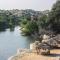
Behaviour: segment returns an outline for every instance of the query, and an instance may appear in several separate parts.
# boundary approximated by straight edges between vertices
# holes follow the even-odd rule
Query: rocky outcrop
[[[58,35],[52,38],[47,38],[47,36],[46,36],[46,39],[45,39],[45,36],[43,40],[45,39],[46,41],[44,41],[40,43],[39,41],[35,41],[34,43],[30,44],[30,49],[19,49],[17,50],[17,54],[13,56],[10,57],[8,60],[17,60],[24,56],[26,53],[32,53],[33,52],[33,50],[36,50],[38,54],[41,53],[41,54],[45,54],[46,55],[46,54],[50,54],[50,50],[52,50],[53,47],[60,47],[60,35]],[[46,39],[47,39],[47,40]]]
[[[35,41],[35,45],[34,43],[35,47],[35,49],[36,49],[38,53],[45,54],[50,54],[50,50],[51,50],[57,47],[60,47],[60,35],[58,35],[54,37],[50,38],[49,36],[45,35],[44,34],[43,39],[41,43],[39,41]]]
[[[46,38],[46,42],[44,39],[44,43],[45,43],[52,47],[60,47],[59,44],[60,46],[60,35],[57,35],[57,36],[47,39]]]

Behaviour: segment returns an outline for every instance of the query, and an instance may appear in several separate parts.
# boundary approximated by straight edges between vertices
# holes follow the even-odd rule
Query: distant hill
[[[40,16],[44,14],[46,14],[50,11],[49,10],[41,11],[37,11],[30,9],[22,10],[14,9],[12,10],[0,10],[0,13],[6,13],[8,15],[10,13],[13,15],[15,15],[19,17],[23,16],[24,15],[28,15],[33,16],[31,15]]]

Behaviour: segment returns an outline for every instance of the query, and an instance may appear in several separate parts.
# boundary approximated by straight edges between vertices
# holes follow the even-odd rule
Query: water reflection
[[[0,32],[6,31],[6,29],[0,29]]]
[[[11,33],[13,31],[14,31],[15,28],[10,28]]]

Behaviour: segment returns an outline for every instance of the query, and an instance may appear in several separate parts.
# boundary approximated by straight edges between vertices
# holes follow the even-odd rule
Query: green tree
[[[27,35],[30,35],[35,33],[38,32],[38,26],[36,22],[32,21],[28,21],[26,25],[25,26],[22,31]]]
[[[60,34],[60,1],[58,0],[53,6],[53,7],[50,13],[49,14],[49,24],[51,25],[51,29],[56,32],[58,33],[59,32]]]
[[[38,26],[42,28],[42,29],[46,29],[48,24],[48,16],[47,15],[43,15],[43,17],[42,15],[38,21]]]

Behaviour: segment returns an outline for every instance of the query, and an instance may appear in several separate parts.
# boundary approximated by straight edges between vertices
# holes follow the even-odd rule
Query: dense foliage
[[[49,22],[51,26],[51,29],[57,33],[60,33],[60,1],[58,0],[53,6],[53,7],[50,13],[49,14]]]
[[[47,31],[52,31],[58,33],[60,33],[60,1],[58,0],[53,6],[51,10],[52,11],[47,12],[49,11],[41,11],[43,12],[35,11],[30,9],[24,10],[12,10],[8,11],[7,9],[7,11],[3,11],[3,9],[0,13],[0,30],[8,28],[14,28],[15,26],[20,24],[22,32],[27,35],[36,34],[34,33],[42,34],[39,32],[43,32],[43,33]]]
[[[38,31],[38,27],[37,23],[32,21],[28,21],[24,26],[22,29],[22,30],[26,35],[35,34],[33,33]]]
[[[35,32],[37,29],[38,33],[37,31],[38,34],[47,33],[48,32],[49,33],[53,32],[56,33],[60,33],[60,1],[57,1],[53,6],[51,10],[48,14],[43,14],[40,16],[33,16],[33,22],[31,17],[30,23],[28,20],[26,25],[24,25],[24,32],[26,33],[30,33],[30,34]],[[36,19],[35,20],[35,18],[36,18]],[[31,23],[31,21],[32,21],[32,22]]]
[[[17,18],[14,14],[13,16],[9,11],[8,14],[4,12],[5,13],[0,13],[0,31],[5,30],[7,28],[14,28],[14,26],[18,24]]]

